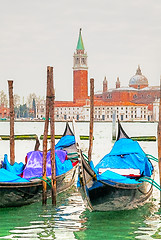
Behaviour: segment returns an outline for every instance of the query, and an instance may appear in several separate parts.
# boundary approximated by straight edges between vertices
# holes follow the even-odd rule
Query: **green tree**
[[[28,114],[29,110],[26,104],[22,104],[24,105],[20,105],[19,114],[20,112],[20,117],[25,118],[26,118],[30,115]]]
[[[36,115],[36,103],[34,98],[33,100],[32,107],[34,114],[33,118],[34,117],[35,119]]]

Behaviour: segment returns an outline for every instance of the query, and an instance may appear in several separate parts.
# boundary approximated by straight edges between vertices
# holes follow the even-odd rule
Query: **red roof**
[[[147,106],[147,104],[143,104],[143,103],[138,104],[130,102],[105,102],[101,100],[94,100],[94,106]],[[86,101],[79,101],[75,102],[69,101],[55,101],[55,107],[82,107],[86,105]],[[89,101],[88,104],[89,106]]]

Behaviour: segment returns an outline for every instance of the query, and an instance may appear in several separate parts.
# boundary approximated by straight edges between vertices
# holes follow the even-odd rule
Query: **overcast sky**
[[[72,69],[73,65],[73,54],[76,48],[79,34],[79,28],[82,28],[82,34],[84,45],[88,55],[89,80],[92,76],[95,80],[95,91],[102,90],[102,83],[105,75],[107,77],[109,88],[115,87],[116,78],[120,76],[121,86],[127,86],[131,77],[135,74],[138,64],[140,65],[142,72],[148,79],[150,86],[159,85],[161,70],[161,0],[58,0],[0,0],[0,91],[3,90],[8,94],[8,90],[7,79],[14,79],[14,93],[26,97],[31,93],[42,96],[46,96],[46,69],[48,65],[54,67],[54,77],[56,92],[56,100],[72,100],[73,96],[73,73]]]

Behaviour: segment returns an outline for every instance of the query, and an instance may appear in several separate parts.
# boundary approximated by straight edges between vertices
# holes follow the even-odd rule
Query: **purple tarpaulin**
[[[27,154],[27,163],[23,172],[23,177],[27,179],[29,179],[33,177],[41,177],[42,175],[43,154],[43,152],[39,151],[33,151],[28,153]],[[56,171],[56,174],[57,176],[62,174],[70,170],[73,166],[72,167],[72,163],[70,160],[66,160],[67,154],[67,152],[62,150],[55,150]],[[47,176],[51,176],[51,165],[50,154],[50,150],[47,154],[47,159],[46,170]]]

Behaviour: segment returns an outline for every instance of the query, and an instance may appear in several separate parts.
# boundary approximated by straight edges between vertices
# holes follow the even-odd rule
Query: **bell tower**
[[[116,86],[116,88],[120,88],[120,82],[119,77],[117,77]]]
[[[85,51],[83,42],[82,37],[81,30],[80,28],[79,35],[76,51],[74,54],[73,59],[74,60],[73,63],[73,101],[75,102],[78,100],[84,100],[88,98],[88,73],[87,58],[87,54]]]
[[[107,90],[107,88],[108,90],[106,75],[103,82],[103,93],[108,91]]]

